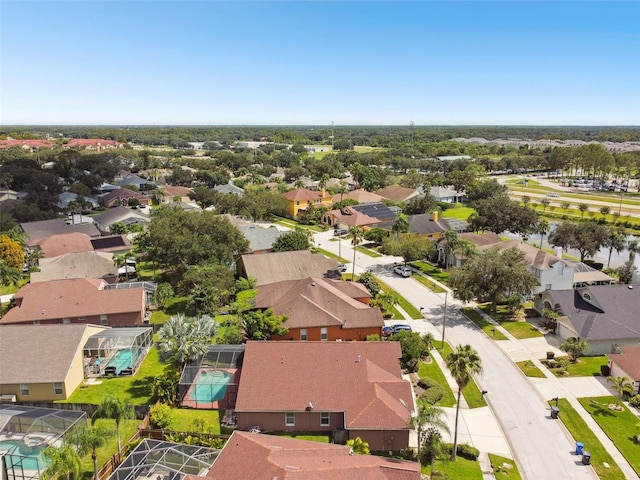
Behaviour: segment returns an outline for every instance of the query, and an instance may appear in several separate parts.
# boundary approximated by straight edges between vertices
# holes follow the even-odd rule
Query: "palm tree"
[[[635,261],[635,255],[640,252],[640,241],[636,239],[632,239],[627,242],[627,248],[629,252],[629,261],[632,265]]]
[[[618,253],[625,249],[626,243],[626,238],[622,229],[617,227],[614,227],[609,230],[607,237],[605,239],[604,246],[609,248],[607,268],[611,267],[610,266],[610,260],[614,249]]]
[[[75,449],[70,445],[64,445],[60,448],[49,446],[43,450],[43,457],[49,461],[49,466],[41,473],[40,478],[44,480],[54,480],[59,479],[74,480],[80,478],[81,470],[81,459]]]
[[[419,461],[423,464],[423,459],[429,461],[430,467],[430,477],[434,479],[434,465],[436,459],[444,457],[448,449],[446,444],[442,440],[441,432],[435,427],[428,427],[424,434],[425,440],[422,449],[423,458],[419,457]]]
[[[525,207],[529,206],[528,205],[531,201],[531,197],[526,195],[524,196],[523,196],[521,200]]]
[[[450,262],[450,258],[456,250],[458,246],[460,241],[457,234],[455,230],[450,228],[445,231],[442,236],[438,239],[438,243],[445,242],[445,246],[444,250],[445,254],[445,269],[448,269]]]
[[[570,207],[571,206],[571,202],[567,201],[563,201],[562,203],[561,201],[561,207],[563,210],[565,214]]]
[[[421,457],[421,449],[426,440],[426,434],[428,430],[428,427],[434,427],[449,432],[448,426],[442,418],[444,415],[444,411],[440,408],[435,406],[423,397],[418,397],[416,402],[417,404],[417,412],[416,416],[411,417],[409,426],[416,431],[418,438],[418,446],[417,455],[419,460]]]
[[[179,372],[188,361],[197,359],[201,357],[206,353],[211,342],[211,338],[215,333],[216,325],[209,316],[191,318],[185,317],[182,313],[170,318],[162,327],[158,332],[158,346],[161,356],[168,359],[172,359]]]
[[[603,206],[600,208],[600,212],[602,215],[604,220],[611,210],[609,206]]]
[[[456,349],[456,351],[451,353],[446,357],[445,362],[458,386],[458,390],[455,423],[453,448],[451,460],[455,461],[456,457],[459,414],[462,390],[471,380],[473,375],[482,373],[482,362],[478,353],[472,346],[468,345],[459,345]]]
[[[549,198],[543,197],[539,201],[543,208],[543,213],[545,212],[547,207],[549,206],[551,202]]]
[[[581,218],[583,218],[586,211],[587,212],[589,208],[589,207],[587,203],[580,203],[578,206],[578,208],[581,213]]]
[[[395,234],[398,239],[401,233],[407,233],[410,228],[407,216],[401,213],[397,215],[397,216],[392,225],[391,229]]]
[[[630,395],[634,394],[634,388],[631,382],[629,377],[625,376],[621,376],[619,377],[608,377],[607,382],[611,384],[612,388],[616,391],[621,400],[625,394]]]
[[[541,218],[536,225],[535,233],[539,234],[541,235],[539,248],[541,250],[544,237],[550,230],[550,225],[548,221],[544,218]]]
[[[349,232],[352,237],[351,243],[353,246],[353,257],[352,276],[352,280],[356,279],[355,278],[355,274],[356,258],[357,247],[363,240],[363,232],[361,228],[357,226],[352,226]]]
[[[0,259],[0,285],[6,285],[17,284],[22,278],[22,273],[17,269],[9,265],[4,259]]]
[[[120,425],[122,420],[134,418],[134,412],[131,405],[112,395],[106,395],[101,402],[91,418],[91,423],[94,424],[97,419],[112,419],[115,421],[117,438],[118,452],[119,454],[121,451]]]
[[[79,455],[85,455],[91,452],[91,457],[93,462],[94,472],[94,480],[98,480],[97,450],[105,444],[107,439],[112,435],[111,431],[102,427],[97,427],[93,428],[88,428],[78,429],[72,432],[68,439],[64,439],[67,441],[78,449]]]

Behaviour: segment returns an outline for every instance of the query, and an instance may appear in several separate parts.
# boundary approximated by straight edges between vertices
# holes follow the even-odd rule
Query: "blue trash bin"
[[[576,451],[575,449],[576,455],[580,455],[583,453],[584,447],[584,443],[582,442],[576,442]]]

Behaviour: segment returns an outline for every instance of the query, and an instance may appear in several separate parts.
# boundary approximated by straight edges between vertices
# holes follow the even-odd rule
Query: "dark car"
[[[348,231],[347,229],[335,229],[334,232],[334,236],[338,236],[345,235],[349,232]]]
[[[402,331],[407,331],[411,332],[412,330],[411,326],[406,324],[395,324],[397,325],[392,325],[391,328],[392,334],[394,334],[398,333]]]

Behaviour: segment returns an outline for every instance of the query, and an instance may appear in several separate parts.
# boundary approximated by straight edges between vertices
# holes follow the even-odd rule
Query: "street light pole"
[[[448,290],[445,290],[445,298],[444,307],[443,318],[442,335],[442,339],[441,348],[444,349],[445,337],[445,333],[447,314],[447,308]]]

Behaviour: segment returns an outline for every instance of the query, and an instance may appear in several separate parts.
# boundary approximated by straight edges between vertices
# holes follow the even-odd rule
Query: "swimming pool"
[[[131,349],[124,349],[116,352],[116,354],[110,359],[105,368],[105,373],[114,373],[118,376],[125,369],[132,367],[132,353]]]
[[[193,388],[190,393],[190,397],[198,402],[211,403],[217,400],[223,399],[226,395],[227,387],[233,377],[232,373],[227,372],[220,370],[203,370],[200,373]]]
[[[0,443],[0,451],[5,453],[7,468],[15,467],[19,468],[21,464],[24,470],[41,470],[46,468],[49,463],[42,455],[42,451],[45,447],[44,445],[37,447],[29,447],[21,440],[2,440]]]

